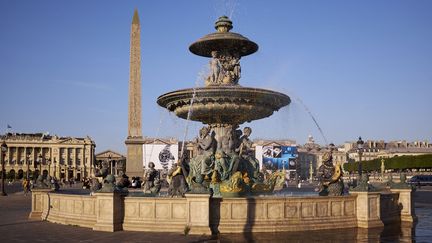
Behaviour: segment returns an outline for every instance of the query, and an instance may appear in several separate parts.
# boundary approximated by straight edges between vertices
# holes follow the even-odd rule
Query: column
[[[89,172],[85,158],[85,144],[81,149],[81,159],[83,166],[84,170],[83,174],[83,178],[89,177],[88,176],[88,174]]]
[[[52,147],[50,147],[49,150],[49,159],[50,163],[49,164],[49,168],[50,176],[53,177],[53,160],[54,162],[53,158]]]
[[[7,158],[9,166],[11,163],[11,157],[10,159],[11,155],[11,151],[10,153],[11,149],[10,147],[6,148],[8,149],[6,158]]]
[[[24,161],[23,166],[26,166],[28,162],[27,154],[28,148],[26,147],[24,147]]]
[[[66,181],[67,180],[71,179],[69,177],[69,159],[70,161],[69,154],[69,148],[65,148],[66,154],[65,172]]]
[[[74,151],[74,163],[73,161],[74,165],[74,178],[77,178],[78,170],[80,169],[80,165],[78,165],[78,151],[76,150],[78,150],[75,146]]]

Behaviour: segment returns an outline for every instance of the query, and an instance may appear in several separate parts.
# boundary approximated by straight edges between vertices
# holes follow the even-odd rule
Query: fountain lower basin
[[[32,211],[30,218],[41,219],[56,223],[86,227],[101,231],[114,231],[123,230],[127,231],[170,232],[182,233],[186,228],[190,229],[190,234],[232,233],[247,232],[269,232],[302,231],[322,229],[365,228],[381,227],[384,225],[403,222],[412,223],[417,219],[413,207],[412,193],[410,189],[401,189],[379,192],[356,192],[346,196],[330,196],[326,197],[310,196],[284,197],[213,198],[205,194],[188,194],[183,198],[159,197],[131,197],[121,193],[97,193],[93,195],[75,195],[35,189],[32,193]]]

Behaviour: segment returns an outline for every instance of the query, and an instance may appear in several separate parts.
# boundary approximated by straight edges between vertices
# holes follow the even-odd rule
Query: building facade
[[[90,137],[82,138],[52,136],[48,134],[38,133],[27,134],[21,133],[8,133],[0,137],[0,141],[5,141],[8,147],[5,157],[5,168],[6,172],[14,176],[14,178],[20,179],[25,178],[30,175],[42,173],[56,178],[70,180],[80,180],[84,177],[89,177],[92,171],[94,160],[95,144]]]
[[[366,161],[381,158],[392,158],[390,157],[409,155],[413,156],[427,154],[432,154],[432,144],[427,141],[421,141],[407,142],[406,140],[392,141],[386,142],[383,140],[367,140],[364,144],[361,155],[361,160]],[[350,161],[360,161],[359,152],[356,146],[356,142],[346,142],[344,146],[347,154]]]
[[[123,155],[119,153],[112,150],[106,150],[95,155],[95,165],[100,168],[102,167],[102,163],[105,162],[108,164],[108,168],[111,174],[118,176],[122,171],[124,174],[126,167],[126,157]]]

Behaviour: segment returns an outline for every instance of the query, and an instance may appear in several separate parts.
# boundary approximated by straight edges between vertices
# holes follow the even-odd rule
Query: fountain
[[[224,16],[218,19],[215,26],[217,31],[201,38],[190,46],[190,51],[198,56],[211,57],[211,71],[205,80],[205,87],[179,90],[164,94],[156,102],[181,118],[202,122],[205,126],[201,128],[197,142],[198,154],[190,160],[188,170],[184,159],[170,170],[169,177],[180,186],[173,185],[169,190],[175,197],[156,196],[152,197],[127,195],[127,190],[121,190],[113,185],[113,178],[105,173],[97,173],[105,178],[106,188],[98,191],[91,195],[80,195],[57,192],[42,187],[32,190],[32,210],[29,218],[46,220],[50,222],[87,227],[100,231],[113,231],[182,232],[192,234],[241,233],[256,232],[277,232],[356,228],[374,228],[389,224],[404,222],[412,223],[416,221],[411,188],[392,188],[386,191],[371,191],[369,187],[363,187],[342,196],[343,183],[339,180],[341,173],[341,166],[333,166],[331,153],[324,156],[325,160],[318,173],[323,183],[319,194],[327,196],[306,195],[292,196],[271,194],[275,185],[284,180],[284,174],[280,172],[273,173],[264,179],[252,150],[252,143],[249,137],[252,131],[251,127],[244,127],[243,132],[238,128],[241,124],[270,116],[276,111],[289,104],[291,100],[287,95],[269,90],[244,87],[239,85],[241,73],[240,58],[258,51],[258,45],[241,35],[231,32],[232,22]],[[155,194],[159,189],[158,180],[149,179],[146,192]],[[186,193],[185,186],[186,181],[190,190]],[[157,178],[156,174],[148,178]]]
[[[215,23],[216,32],[206,35],[190,45],[189,50],[196,55],[211,58],[210,65],[211,72],[205,80],[205,87],[179,90],[164,94],[158,98],[157,103],[161,106],[176,114],[180,118],[201,122],[208,125],[201,137],[203,141],[207,140],[208,145],[199,147],[203,151],[190,161],[191,169],[187,180],[193,192],[195,188],[210,188],[214,196],[238,196],[252,193],[269,192],[274,188],[275,177],[284,179],[282,172],[271,176],[270,180],[263,181],[259,171],[259,166],[251,150],[251,143],[248,137],[252,131],[249,127],[242,132],[238,129],[241,124],[271,116],[274,112],[289,104],[291,100],[287,95],[270,90],[245,87],[238,84],[241,75],[240,58],[255,53],[258,49],[258,45],[247,38],[237,33],[229,32],[233,27],[230,19],[223,15]]]

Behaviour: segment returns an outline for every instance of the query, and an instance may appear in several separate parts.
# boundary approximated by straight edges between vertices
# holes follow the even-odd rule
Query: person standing
[[[22,183],[24,194],[25,195],[27,195],[29,191],[30,187],[29,181],[26,179],[24,179]]]

